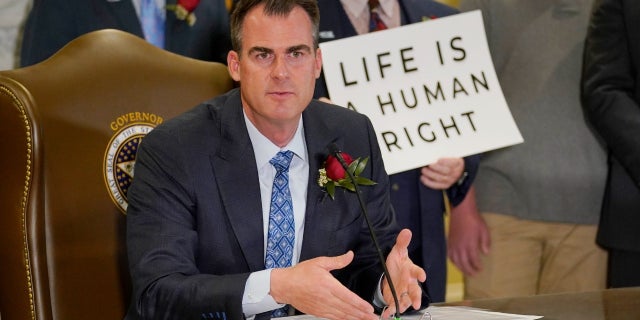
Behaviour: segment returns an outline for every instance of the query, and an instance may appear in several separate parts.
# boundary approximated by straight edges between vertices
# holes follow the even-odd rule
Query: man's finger
[[[337,308],[342,311],[353,315],[357,313],[361,315],[368,314],[373,314],[374,310],[371,304],[367,302],[354,293],[344,287],[332,292],[335,298],[331,306]]]
[[[412,235],[411,231],[408,229],[403,229],[399,234],[396,240],[396,245],[402,248],[408,248]]]
[[[342,269],[351,263],[354,257],[354,253],[351,250],[346,253],[342,255],[333,257],[320,257],[316,259],[321,267],[329,271],[338,269]]]

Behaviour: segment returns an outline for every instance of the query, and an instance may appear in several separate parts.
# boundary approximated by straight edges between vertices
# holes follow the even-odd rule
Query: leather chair
[[[159,123],[193,107],[200,102],[232,89],[233,83],[224,64],[194,60],[161,50],[130,34],[115,30],[101,30],[84,35],[71,42],[48,60],[30,67],[0,72],[0,311],[2,319],[123,319],[130,302],[131,289],[126,253],[125,235],[126,189],[131,180],[136,147],[146,133]]]

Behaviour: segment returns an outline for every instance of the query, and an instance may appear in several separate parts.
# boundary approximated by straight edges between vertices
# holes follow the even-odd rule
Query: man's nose
[[[272,68],[272,72],[271,70],[272,77],[279,79],[287,78],[288,76],[288,67],[286,59],[286,57],[282,56],[276,56],[273,63]]]

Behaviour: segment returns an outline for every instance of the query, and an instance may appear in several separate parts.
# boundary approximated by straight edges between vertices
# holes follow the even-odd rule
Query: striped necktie
[[[373,32],[387,29],[387,27],[380,17],[378,12],[379,8],[379,0],[369,0],[370,19],[369,28],[369,32]]]

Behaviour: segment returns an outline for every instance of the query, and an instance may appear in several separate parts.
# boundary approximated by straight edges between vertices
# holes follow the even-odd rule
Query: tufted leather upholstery
[[[132,172],[123,157],[129,149],[134,154],[136,144],[148,128],[194,106],[201,101],[227,91],[233,84],[224,65],[185,58],[156,48],[133,35],[114,30],[100,30],[77,38],[49,59],[31,67],[0,72],[0,311],[4,320],[21,319],[122,319],[130,301],[130,286],[125,245],[125,220],[123,196]]]

